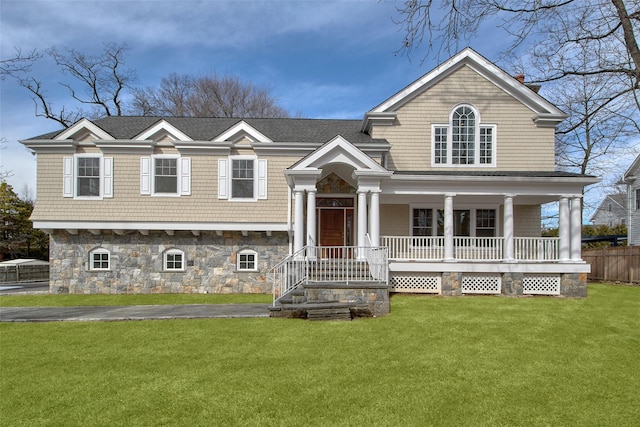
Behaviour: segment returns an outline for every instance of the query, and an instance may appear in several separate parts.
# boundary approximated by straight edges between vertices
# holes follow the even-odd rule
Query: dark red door
[[[344,209],[320,209],[320,246],[344,246],[345,244]]]

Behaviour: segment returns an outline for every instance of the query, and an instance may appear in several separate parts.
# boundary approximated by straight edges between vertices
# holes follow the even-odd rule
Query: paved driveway
[[[129,306],[71,307],[0,307],[0,322],[36,322],[59,321],[113,321],[136,320],[173,319],[218,318],[246,318],[269,317],[268,304],[186,304],[182,305],[151,305]]]

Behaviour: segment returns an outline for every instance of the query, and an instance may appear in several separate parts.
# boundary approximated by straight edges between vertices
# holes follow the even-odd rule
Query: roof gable
[[[213,139],[214,142],[238,142],[244,138],[248,139],[251,143],[258,142],[269,143],[273,141],[265,135],[244,121],[244,119]]]
[[[470,48],[466,48],[389,98],[365,114],[362,130],[368,131],[372,123],[388,124],[398,109],[463,67],[468,67],[510,95],[535,113],[534,121],[540,126],[554,126],[567,117],[563,112],[525,85]]]
[[[63,140],[67,139],[82,140],[92,139],[111,140],[115,139],[111,135],[90,121],[84,118],[71,126],[54,137],[53,140]]]
[[[624,182],[629,182],[636,178],[640,176],[640,156],[639,154],[636,158],[625,173],[623,177]]]
[[[169,123],[166,120],[162,119],[156,123],[131,139],[136,140],[149,140],[160,141],[168,138],[174,141],[192,141],[192,139],[176,127]]]
[[[389,172],[367,155],[341,136],[339,135],[323,145],[293,165],[289,170],[319,169],[328,164],[337,163],[345,164],[350,166],[357,170],[366,170],[374,172]]]

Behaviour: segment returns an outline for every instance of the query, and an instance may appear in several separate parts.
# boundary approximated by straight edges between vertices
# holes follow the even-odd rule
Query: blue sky
[[[269,87],[281,105],[291,113],[312,118],[362,118],[363,114],[433,68],[438,62],[432,59],[424,61],[417,52],[412,59],[395,54],[404,37],[393,20],[399,17],[395,8],[401,4],[391,1],[365,0],[335,1],[293,1],[143,0],[64,1],[0,0],[0,56],[4,59],[13,56],[15,46],[27,51],[55,46],[59,49],[72,48],[88,54],[100,54],[106,42],[127,43],[130,50],[125,64],[138,72],[138,87],[155,86],[171,72],[199,75],[212,73],[236,75],[242,80]],[[17,141],[58,129],[56,122],[34,116],[34,106],[28,93],[10,78],[0,82],[0,135],[8,142],[0,153],[0,165],[14,173],[8,180],[17,192],[23,193],[25,186],[35,193],[35,158]],[[493,62],[499,60],[499,52],[508,46],[509,41],[504,32],[493,25],[485,25],[469,45]],[[54,105],[69,105],[69,95],[57,83],[62,79],[52,63],[43,63],[36,71]]]
[[[130,49],[126,64],[138,73],[138,87],[155,86],[171,72],[199,75],[212,73],[237,75],[242,80],[269,87],[281,105],[291,113],[313,118],[361,118],[364,113],[431,69],[436,63],[394,54],[404,38],[394,21],[397,3],[373,0],[349,1],[169,1],[148,0],[144,1],[62,1],[0,0],[0,54],[3,59],[11,57],[16,46],[26,51],[51,47],[76,49],[86,53],[100,53],[105,42],[127,43]],[[28,93],[9,78],[0,82],[0,133],[8,142],[0,154],[0,164],[14,173],[9,181],[20,194],[26,184],[35,193],[35,159],[18,141],[57,129],[55,121],[34,117],[34,106]],[[55,106],[69,104],[69,96],[57,83],[62,79],[51,62],[36,70]],[[497,51],[491,43],[478,40],[472,47],[491,59]]]

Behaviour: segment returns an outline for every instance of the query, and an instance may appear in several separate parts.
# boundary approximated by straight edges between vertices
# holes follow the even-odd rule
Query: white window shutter
[[[151,195],[151,157],[140,157],[140,193],[143,195]]]
[[[191,195],[191,158],[187,157],[182,157],[180,160],[181,169],[180,167],[180,195]]]
[[[228,159],[218,159],[218,199],[228,199],[229,172],[228,169]]]
[[[267,199],[267,159],[258,159],[258,199]]]
[[[64,157],[63,162],[63,197],[74,197],[74,157]]]
[[[103,160],[103,198],[113,198],[113,157],[104,157]]]

